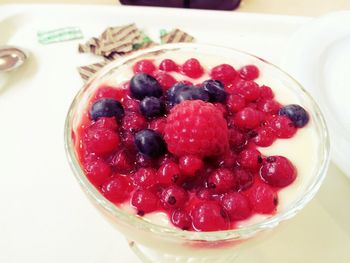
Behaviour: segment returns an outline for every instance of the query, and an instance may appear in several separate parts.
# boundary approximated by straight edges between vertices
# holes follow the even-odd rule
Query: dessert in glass
[[[92,202],[111,224],[124,234],[134,252],[145,262],[231,262],[241,250],[267,238],[270,231],[297,213],[314,197],[326,174],[329,160],[329,141],[327,128],[322,113],[312,98],[294,79],[277,67],[259,58],[237,50],[218,46],[194,44],[169,44],[137,52],[107,65],[85,84],[76,96],[70,107],[65,124],[65,146],[71,167],[82,188]]]

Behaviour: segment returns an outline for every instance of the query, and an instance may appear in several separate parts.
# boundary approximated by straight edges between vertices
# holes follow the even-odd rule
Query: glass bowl
[[[208,262],[212,263],[219,262],[231,262],[242,248],[250,246],[263,237],[277,227],[282,222],[296,215],[314,196],[318,190],[326,174],[329,161],[329,142],[328,131],[322,114],[316,103],[300,84],[285,72],[264,60],[246,53],[230,48],[208,45],[182,43],[163,45],[145,50],[139,51],[110,63],[102,69],[83,86],[74,99],[67,114],[65,126],[65,147],[69,162],[74,174],[83,190],[92,202],[110,223],[114,225],[125,236],[134,252],[145,262]],[[230,62],[234,66],[238,64],[256,64],[266,77],[274,81],[297,96],[303,107],[307,109],[315,127],[319,143],[317,152],[314,153],[316,162],[314,172],[309,176],[302,189],[297,196],[288,206],[260,222],[227,231],[203,232],[190,232],[154,224],[126,211],[119,208],[107,200],[89,181],[85,175],[76,153],[74,139],[76,131],[83,113],[90,98],[101,83],[112,78],[123,78],[122,72],[131,66],[137,60],[148,57],[174,53],[178,52],[200,58],[202,56],[212,56]]]

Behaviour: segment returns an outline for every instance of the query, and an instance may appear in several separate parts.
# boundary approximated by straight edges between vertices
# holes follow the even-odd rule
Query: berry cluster
[[[296,169],[288,159],[282,156],[262,156],[257,147],[267,147],[280,138],[291,138],[302,127],[308,123],[309,115],[300,105],[289,105],[283,106],[274,99],[274,94],[270,87],[258,85],[254,80],[259,77],[259,69],[253,65],[247,65],[238,70],[227,64],[218,65],[207,72],[197,59],[191,58],[181,65],[176,64],[173,60],[165,59],[158,66],[151,60],[139,60],[133,67],[134,75],[130,81],[117,88],[103,85],[98,89],[92,98],[86,115],[78,131],[79,146],[77,150],[86,175],[93,185],[97,187],[103,195],[117,205],[129,200],[139,216],[155,211],[162,211],[167,213],[171,222],[181,229],[195,231],[215,231],[235,228],[237,221],[246,219],[256,213],[273,214],[278,203],[278,190],[289,185],[295,180],[297,173]],[[194,82],[205,74],[209,74],[210,79],[195,85],[189,82],[177,80],[172,76],[171,72],[177,72],[191,78]]]

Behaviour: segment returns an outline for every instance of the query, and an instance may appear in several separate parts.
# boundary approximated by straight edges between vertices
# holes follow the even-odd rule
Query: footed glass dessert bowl
[[[107,220],[125,236],[131,248],[143,262],[212,263],[233,262],[240,251],[266,239],[280,224],[296,215],[316,194],[326,174],[329,161],[329,139],[326,124],[317,104],[297,81],[277,67],[255,56],[231,48],[197,44],[170,44],[139,51],[110,63],[89,80],[78,93],[70,106],[65,125],[65,147],[72,171],[86,195]],[[135,153],[130,164],[124,154],[125,151]],[[174,169],[177,176],[168,177]]]

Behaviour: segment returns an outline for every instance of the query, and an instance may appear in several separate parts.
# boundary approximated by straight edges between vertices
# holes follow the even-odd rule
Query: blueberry
[[[176,95],[177,93],[190,88],[188,87],[191,87],[181,82],[179,82],[175,84],[167,91],[166,98],[167,96],[167,100],[170,104],[174,104],[175,102]]]
[[[91,108],[90,111],[90,115],[91,119],[95,121],[101,117],[114,117],[118,120],[120,120],[124,113],[124,110],[122,104],[118,101],[114,99],[110,98],[102,98],[94,103]]]
[[[153,158],[158,157],[162,155],[166,152],[166,145],[161,135],[158,133],[152,130],[148,129],[146,129],[139,131],[135,136],[135,143],[138,150],[138,151],[147,156]]]
[[[145,73],[138,73],[133,76],[133,77],[130,82],[130,90],[133,97],[138,99],[141,100],[146,97],[149,96],[158,97],[156,98],[161,97],[163,92],[161,87],[157,80],[153,77]]]
[[[191,86],[186,89],[184,89],[176,93],[174,101],[175,104],[178,104],[185,100],[196,100],[209,101],[209,96],[208,92],[200,88],[192,86]]]
[[[215,80],[208,80],[203,82],[202,87],[204,90],[208,92],[210,100],[210,102],[223,102],[225,101],[227,96],[227,92],[224,90],[224,86],[221,81]]]
[[[291,104],[283,107],[279,110],[279,115],[284,115],[286,116],[293,122],[294,126],[298,127],[299,128],[303,127],[308,123],[309,119],[309,115],[305,109],[300,106],[295,104]]]
[[[140,110],[142,114],[146,117],[150,118],[158,116],[160,116],[163,114],[164,114],[165,109],[165,105],[164,104],[159,98],[153,97],[147,97],[143,99],[140,104]]]

